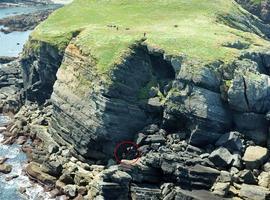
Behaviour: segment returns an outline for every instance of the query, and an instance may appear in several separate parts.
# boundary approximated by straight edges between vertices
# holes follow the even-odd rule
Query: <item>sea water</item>
[[[14,57],[18,56],[21,52],[23,48],[23,46],[29,37],[31,31],[26,31],[24,32],[14,32],[7,34],[0,32],[0,56],[5,56]],[[34,12],[50,8],[56,8],[60,6],[58,5],[48,5],[44,6],[32,6],[26,7],[28,6],[20,7],[16,7],[0,8],[0,19],[3,18],[14,15],[31,13]],[[0,28],[2,28],[1,25]]]

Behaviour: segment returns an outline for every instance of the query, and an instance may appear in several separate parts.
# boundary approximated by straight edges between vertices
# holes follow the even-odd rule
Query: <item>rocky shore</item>
[[[0,29],[0,31],[7,34],[16,31],[22,31],[33,30],[38,24],[46,19],[56,8],[54,9],[50,9],[46,10],[38,11],[34,13],[26,14],[11,16],[6,18],[0,19],[0,26],[2,26],[4,27]]]

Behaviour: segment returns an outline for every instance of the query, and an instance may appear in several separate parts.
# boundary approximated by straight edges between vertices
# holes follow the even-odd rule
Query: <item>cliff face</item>
[[[39,103],[44,103],[46,99],[50,98],[53,88],[54,83],[56,79],[56,73],[61,63],[63,55],[57,48],[43,42],[31,41],[32,48],[25,47],[23,59],[22,57],[21,61],[22,71],[24,83],[24,90],[27,100],[36,101]]]
[[[118,142],[132,139],[135,133],[141,129],[146,125],[156,120],[160,121],[162,112],[161,107],[156,107],[147,103],[145,99],[141,99],[140,94],[142,89],[148,85],[154,78],[173,78],[174,74],[173,68],[168,64],[173,72],[167,77],[166,70],[163,75],[166,77],[157,77],[159,74],[159,66],[153,66],[154,62],[144,46],[133,47],[125,58],[123,63],[119,64],[111,73],[109,77],[100,78],[90,57],[83,55],[77,47],[72,43],[67,46],[62,64],[57,74],[57,78],[52,96],[55,108],[50,129],[52,134],[60,143],[72,145],[80,153],[86,157],[100,159],[107,155],[112,156],[113,149]]]
[[[268,0],[261,0],[257,1],[251,0],[237,0],[238,4],[239,3],[246,9],[253,14],[256,15],[263,20],[268,23],[270,22],[270,1]]]
[[[202,63],[188,57],[171,54],[159,48],[153,47],[146,38],[130,45],[109,71],[100,71],[99,60],[103,59],[89,53],[81,43],[87,36],[87,31],[74,31],[61,48],[55,44],[59,37],[55,38],[54,42],[39,41],[36,35],[43,26],[37,28],[32,40],[25,47],[22,63],[25,95],[28,100],[43,103],[51,97],[54,104],[54,112],[50,128],[50,132],[59,143],[71,146],[82,155],[88,158],[100,159],[112,156],[114,146],[117,142],[133,139],[136,131],[153,122],[157,122],[165,128],[172,131],[184,130],[187,134],[190,143],[197,146],[212,144],[224,133],[231,130],[244,130],[244,134],[253,139],[259,144],[266,144],[267,126],[263,116],[268,112],[267,94],[267,88],[260,88],[261,93],[254,93],[254,88],[261,86],[265,87],[263,83],[250,80],[250,76],[264,77],[266,83],[268,79],[267,73],[268,57],[260,50],[255,50],[260,53],[245,54],[225,63],[218,60],[206,63]],[[230,20],[237,15],[227,15],[223,20],[230,19],[226,22],[234,26],[239,25],[245,18],[252,26],[245,25],[240,28],[262,35],[267,34],[260,29],[264,24],[253,19],[250,14],[242,12],[237,18],[239,22]],[[224,43],[221,48],[225,48],[231,50],[236,49],[247,52],[250,44],[240,41],[234,43]],[[247,127],[240,123],[241,119],[249,120],[254,119],[257,125]],[[252,73],[246,72],[250,67],[252,63]],[[258,133],[252,135],[252,131]]]
[[[242,8],[233,1],[200,1],[200,9],[197,0],[160,2],[138,1],[134,2],[126,1],[99,2],[78,0],[55,13],[35,30],[29,43],[25,48],[22,63],[25,93],[28,100],[35,101],[41,104],[48,99],[53,103],[52,116],[48,126],[48,130],[53,139],[62,146],[67,146],[76,156],[109,166],[112,165],[113,150],[120,141],[132,140],[139,146],[142,156],[137,163],[130,164],[132,168],[124,169],[114,166],[95,174],[95,167],[88,168],[97,178],[85,181],[90,187],[88,197],[92,199],[114,195],[115,199],[128,199],[131,192],[133,200],[143,194],[151,196],[155,193],[160,199],[185,195],[178,185],[190,188],[209,189],[217,182],[215,190],[222,196],[226,196],[232,182],[256,184],[255,176],[262,172],[254,173],[249,169],[260,168],[267,161],[268,153],[265,147],[269,145],[270,77],[269,26]],[[55,165],[55,159],[65,157],[65,151],[52,149],[49,164]],[[160,185],[161,182],[173,182],[156,189],[131,186],[127,187],[130,183]],[[256,152],[254,160],[248,160],[249,148],[258,144],[264,147],[253,147],[263,150]],[[120,13],[119,15],[99,15],[104,10]],[[80,184],[76,177],[80,170],[76,171],[72,164],[71,168],[76,175],[74,179],[76,183]],[[255,179],[253,183],[245,180],[246,173]],[[244,187],[243,195],[231,190],[232,196],[246,196]],[[62,17],[72,13],[79,18],[74,19]],[[179,14],[179,9],[186,12],[184,16]],[[269,192],[261,193],[257,195],[269,195]],[[71,172],[67,166],[63,171]],[[164,2],[166,9],[161,11]],[[59,172],[59,176],[67,175]],[[116,20],[119,24],[113,25]],[[69,161],[64,160],[62,165]]]

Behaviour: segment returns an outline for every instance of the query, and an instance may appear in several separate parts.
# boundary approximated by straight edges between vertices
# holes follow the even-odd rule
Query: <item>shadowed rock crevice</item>
[[[30,101],[37,102],[40,104],[44,103],[46,100],[50,98],[53,91],[53,86],[57,78],[56,74],[61,64],[65,52],[54,45],[46,42],[32,40],[30,39],[24,48],[24,53],[21,59],[21,64],[22,72],[24,83],[24,88],[25,98]],[[73,31],[70,41],[78,35],[80,31]]]

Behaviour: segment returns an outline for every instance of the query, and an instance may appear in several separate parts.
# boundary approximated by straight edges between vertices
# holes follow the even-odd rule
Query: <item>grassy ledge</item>
[[[228,61],[239,55],[240,49],[227,47],[223,44],[232,43],[238,41],[249,44],[248,49],[257,49],[263,47],[269,46],[269,42],[252,33],[245,32],[231,28],[221,23],[217,19],[217,15],[227,15],[228,13],[244,15],[240,10],[239,5],[232,0],[129,0],[76,0],[71,4],[66,6],[53,13],[47,20],[36,28],[32,35],[32,39],[48,42],[61,48],[69,42],[73,33],[79,30],[81,31],[74,42],[81,50],[84,54],[91,54],[97,61],[97,68],[102,73],[107,72],[122,55],[126,52],[130,45],[146,36],[146,44],[163,49],[168,54],[177,55],[184,54],[189,57],[198,59],[204,62],[211,62],[215,60],[219,60]]]

